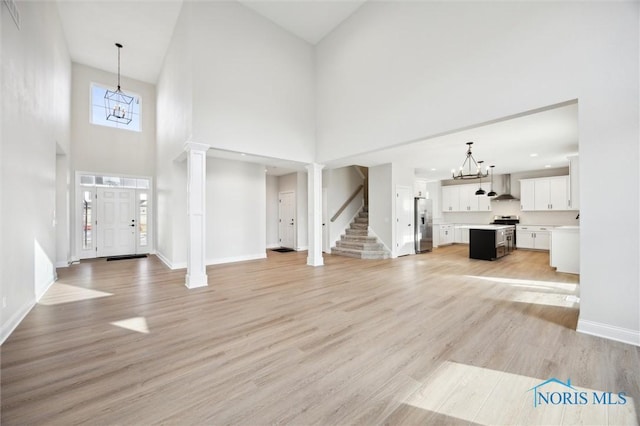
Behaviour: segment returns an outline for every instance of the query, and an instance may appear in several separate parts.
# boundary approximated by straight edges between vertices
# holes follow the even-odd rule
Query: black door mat
[[[276,249],[272,249],[272,251],[283,253],[287,252],[291,252],[296,251],[290,248],[278,248]]]
[[[127,259],[146,258],[147,256],[147,254],[141,254],[137,255],[127,255],[117,256],[107,257],[107,261],[123,260]]]

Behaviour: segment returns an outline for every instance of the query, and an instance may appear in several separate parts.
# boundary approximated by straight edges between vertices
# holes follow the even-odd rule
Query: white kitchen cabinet
[[[486,195],[476,196],[478,200],[478,211],[491,211],[491,197],[489,197],[485,194]],[[488,189],[487,192],[489,191]]]
[[[475,192],[479,189],[479,184],[466,184],[462,185],[442,186],[443,212],[466,212],[491,211],[490,197],[483,195],[475,195]]]
[[[525,249],[550,250],[550,231],[554,228],[549,226],[529,225],[516,225],[516,244],[517,248]]]
[[[461,226],[455,226],[455,237],[454,242],[457,243],[465,244],[469,244],[469,226],[467,225],[463,225]]]
[[[461,211],[477,211],[477,199],[475,194],[476,188],[470,185],[459,185],[459,206]]]
[[[455,230],[453,225],[449,225],[441,224],[439,227],[439,244],[440,246],[444,245],[453,244],[455,240]]]
[[[449,212],[460,211],[460,185],[455,185],[453,186],[442,186],[442,210],[445,212]]]
[[[521,210],[526,211],[534,211],[569,210],[569,176],[555,176],[551,177],[521,180]]]
[[[560,176],[548,178],[549,182],[549,210],[569,210],[569,176]]]
[[[535,180],[531,179],[525,180],[520,180],[520,187],[521,193],[520,197],[521,201],[521,211],[531,211],[535,210],[534,199],[535,201]]]

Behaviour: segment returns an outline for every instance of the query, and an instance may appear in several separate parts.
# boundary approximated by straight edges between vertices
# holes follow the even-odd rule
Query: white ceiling
[[[578,151],[577,107],[574,103],[435,137],[412,143],[401,144],[392,148],[355,156],[328,164],[329,168],[354,164],[370,166],[391,162],[417,170],[419,176],[435,180],[449,178],[452,168],[458,168],[464,161],[467,141],[474,141],[473,152],[476,160],[484,160],[486,165],[495,164],[495,174],[541,169],[546,166],[559,167],[568,165],[566,156]],[[72,61],[112,72],[117,71],[117,49],[114,42],[123,43],[121,75],[155,84],[178,17],[182,6],[182,0],[122,0],[56,0]],[[315,44],[356,11],[366,0],[236,0],[309,43]],[[248,156],[221,151],[211,151],[212,156],[262,163],[266,165],[269,174],[280,175],[305,168],[301,164],[270,158]]]
[[[360,7],[367,0],[299,0],[295,1],[249,0],[237,0],[241,3],[257,12],[286,30],[313,45],[317,43]]]
[[[124,46],[121,52],[121,75],[154,84],[156,83],[182,4],[182,0],[154,1],[149,0],[135,1],[73,0],[58,0],[57,5],[63,29],[72,61],[115,73],[117,69],[117,49],[114,43],[119,42]]]

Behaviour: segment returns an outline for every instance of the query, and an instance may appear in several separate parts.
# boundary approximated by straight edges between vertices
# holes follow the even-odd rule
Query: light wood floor
[[[268,253],[269,259],[208,267],[210,287],[192,290],[184,288],[184,271],[169,271],[156,257],[112,262],[97,260],[58,270],[59,279],[2,347],[1,395],[2,425],[43,424],[276,424],[637,424],[640,396],[640,351],[636,347],[576,333],[578,310],[565,296],[579,294],[575,275],[556,273],[548,266],[548,254],[521,250],[496,262],[467,259],[467,246],[451,246],[430,253],[391,260],[366,261],[325,255],[325,267],[306,267],[306,253]],[[627,392],[627,405],[533,407],[532,387],[552,377],[591,391]]]

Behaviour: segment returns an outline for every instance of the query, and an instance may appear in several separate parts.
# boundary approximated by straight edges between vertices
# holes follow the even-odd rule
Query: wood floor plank
[[[306,266],[306,253],[269,253],[267,259],[208,267],[209,287],[190,290],[184,287],[184,270],[169,271],[156,257],[110,262],[98,259],[58,270],[59,279],[3,345],[1,350],[1,424],[6,425],[39,424],[458,424],[578,424],[582,423],[637,424],[640,401],[640,349],[575,332],[580,307],[566,300],[567,295],[580,295],[577,275],[556,273],[548,264],[548,253],[520,250],[495,262],[469,259],[467,246],[455,245],[417,256],[368,261],[328,255],[322,268]],[[616,407],[533,407],[530,388],[553,376],[599,392],[626,392],[630,403]]]

